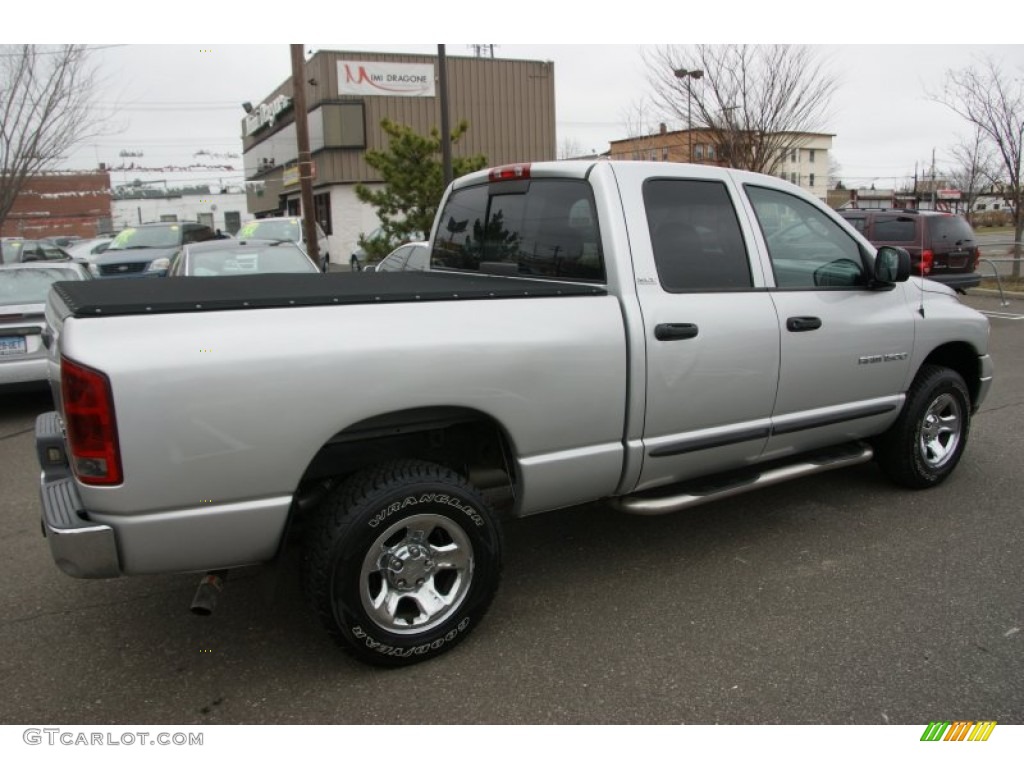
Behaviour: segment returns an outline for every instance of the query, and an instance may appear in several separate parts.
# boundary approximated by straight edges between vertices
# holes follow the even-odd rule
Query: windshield
[[[121,250],[135,248],[168,248],[177,246],[181,241],[181,228],[177,224],[158,227],[131,228],[121,231],[109,246],[108,250]]]
[[[49,267],[38,269],[22,269],[0,270],[0,304],[7,305],[44,303],[50,286],[54,281],[80,279],[78,274],[74,270],[57,267]]]
[[[238,234],[238,239],[259,239],[301,242],[300,224],[298,219],[289,219],[287,220],[258,220],[247,223]]]

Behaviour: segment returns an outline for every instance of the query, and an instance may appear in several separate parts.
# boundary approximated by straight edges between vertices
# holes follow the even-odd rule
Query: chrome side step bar
[[[750,491],[795,479],[868,462],[873,458],[873,450],[869,445],[859,443],[842,449],[804,456],[790,464],[774,464],[769,468],[750,468],[750,473],[740,478],[724,476],[719,484],[709,484],[707,479],[675,486],[677,492],[659,496],[647,493],[610,499],[611,506],[625,513],[650,516],[670,513],[698,505],[738,495]]]

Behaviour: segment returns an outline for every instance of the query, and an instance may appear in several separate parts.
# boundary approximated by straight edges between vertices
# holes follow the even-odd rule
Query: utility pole
[[[931,207],[933,211],[936,210],[936,188],[935,165],[935,149],[933,147],[931,167]]]
[[[321,264],[317,237],[312,185],[312,171],[307,114],[305,65],[303,44],[290,44],[294,111],[294,120],[296,128],[301,206],[305,246],[310,259],[316,264]]]
[[[445,45],[439,43],[438,52],[440,102],[441,146],[444,186],[446,189],[453,179],[451,136],[449,117],[447,67]]]

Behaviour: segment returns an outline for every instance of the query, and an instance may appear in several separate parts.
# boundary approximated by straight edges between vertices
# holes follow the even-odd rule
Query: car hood
[[[921,290],[925,292],[956,296],[956,291],[942,283],[926,278],[915,277],[911,277],[912,281],[917,283]]]
[[[98,265],[145,261],[151,261],[161,258],[172,258],[180,249],[179,245],[166,248],[148,248],[108,249],[102,253],[95,256],[93,262]]]

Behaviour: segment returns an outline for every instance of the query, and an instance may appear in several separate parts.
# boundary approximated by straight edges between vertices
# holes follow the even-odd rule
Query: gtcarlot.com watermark
[[[127,731],[121,732],[78,731],[58,728],[27,728],[22,735],[23,740],[27,745],[68,746],[202,746],[204,733]]]

